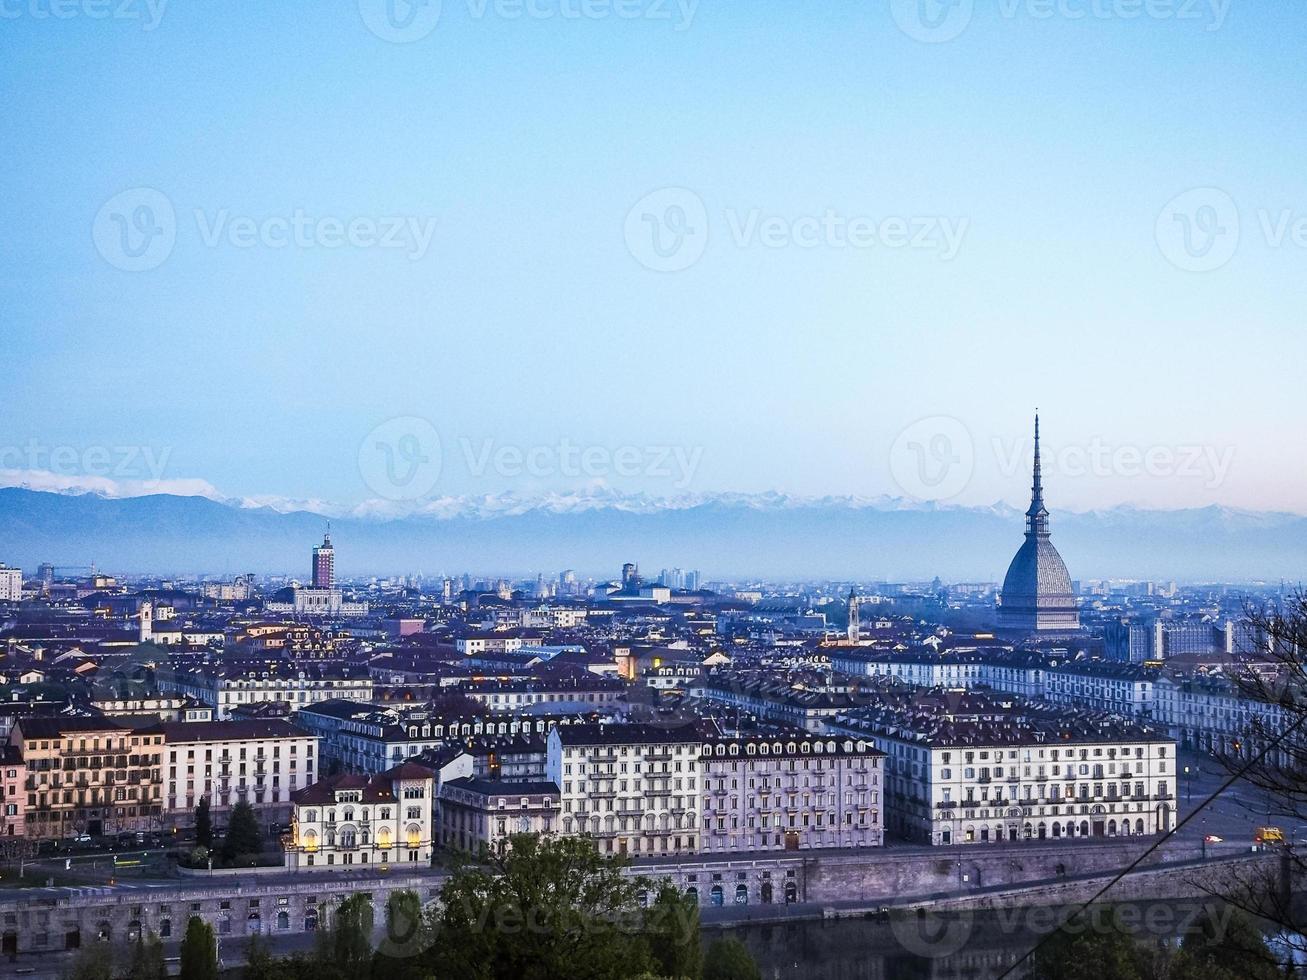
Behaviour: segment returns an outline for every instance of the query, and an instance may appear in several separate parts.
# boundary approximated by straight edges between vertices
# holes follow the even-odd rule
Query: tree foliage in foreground
[[[1113,910],[1098,908],[1093,914],[1075,916],[1039,947],[1031,961],[1028,976],[1033,980],[1272,980],[1288,976],[1269,949],[1265,938],[1236,907],[1212,905],[1205,908],[1202,915],[1184,936],[1177,952],[1159,943],[1161,936],[1136,934],[1127,929]]]
[[[698,979],[702,974],[697,906],[669,887],[659,889],[648,909],[643,907],[640,897],[654,891],[651,881],[624,873],[630,862],[625,856],[601,855],[587,837],[543,837],[522,833],[494,846],[481,864],[465,864],[456,869],[442,889],[440,908],[433,916],[431,971],[436,976],[483,980],[552,980],[563,975],[574,980],[605,980],[652,975]]]
[[[212,927],[197,916],[193,916],[189,919],[180,950],[180,977],[184,980],[218,980],[218,969],[216,940]]]

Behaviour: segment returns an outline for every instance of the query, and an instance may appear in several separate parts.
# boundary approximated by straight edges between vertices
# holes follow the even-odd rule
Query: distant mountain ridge
[[[329,513],[341,574],[458,573],[532,574],[574,567],[582,575],[615,575],[622,561],[638,561],[647,573],[665,567],[701,568],[707,577],[835,578],[867,581],[917,579],[999,581],[1022,539],[1022,515],[1016,508],[942,506],[889,498],[802,498],[779,494],[718,494],[655,498],[603,490],[524,499],[510,494],[440,499],[401,509],[376,504]],[[166,494],[120,497],[43,491],[0,487],[0,561],[33,570],[40,561],[132,572],[237,574],[244,571],[308,574],[308,551],[323,533],[327,508],[282,510],[253,500],[234,501]],[[1158,512],[1125,506],[1086,513],[1053,513],[1053,537],[1074,578],[1139,577],[1188,581],[1302,580],[1307,566],[1307,516],[1216,507]]]

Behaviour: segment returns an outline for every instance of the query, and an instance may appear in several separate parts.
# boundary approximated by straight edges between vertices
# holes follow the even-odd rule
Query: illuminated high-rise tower
[[[324,536],[323,544],[313,549],[312,566],[312,587],[316,589],[334,589],[334,550],[330,541],[329,527]]]

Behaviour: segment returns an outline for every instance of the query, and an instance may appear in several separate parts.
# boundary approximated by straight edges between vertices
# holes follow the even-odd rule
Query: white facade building
[[[564,834],[590,834],[601,852],[644,856],[695,853],[699,846],[699,733],[692,727],[672,730],[646,725],[559,725],[548,734],[546,775],[561,791],[560,831]]]
[[[164,734],[164,811],[173,815],[175,824],[191,825],[200,799],[207,796],[216,826],[226,822],[221,817],[240,801],[248,802],[269,821],[280,822],[288,817],[292,794],[314,782],[317,772],[317,739],[282,720],[239,720],[233,721],[164,723],[161,728]]]
[[[701,745],[702,811],[701,851],[711,853],[873,846],[883,845],[883,813],[881,803],[881,766],[883,755],[870,740],[840,736],[790,736],[780,737],[712,738]]]
[[[1176,826],[1176,743],[1166,735],[1114,718],[1065,715],[1055,710],[981,695],[933,691],[896,705],[861,710],[837,719],[834,728],[872,740],[886,753],[885,778],[886,827],[908,838],[938,845],[1020,840],[1149,835],[1167,832]]]
[[[218,720],[229,720],[234,707],[270,702],[286,702],[294,710],[309,704],[332,699],[372,701],[374,683],[367,671],[353,668],[292,667],[280,670],[254,669],[202,668],[186,671],[159,671],[158,682],[161,690],[187,695],[214,708]]]
[[[429,867],[433,842],[434,776],[429,770],[408,762],[373,777],[351,773],[322,780],[297,793],[293,801],[292,833],[285,846],[286,868],[295,871],[327,870],[342,867]]]
[[[22,597],[23,575],[21,569],[14,568],[0,563],[0,601],[20,601]]]

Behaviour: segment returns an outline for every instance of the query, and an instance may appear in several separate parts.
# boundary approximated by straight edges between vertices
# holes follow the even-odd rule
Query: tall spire
[[[1036,409],[1034,436],[1034,453],[1032,497],[1030,506],[1026,513],[1027,519],[1027,534],[1036,534],[1045,535],[1049,534],[1048,512],[1043,500],[1041,458],[1040,449],[1039,416]]]

